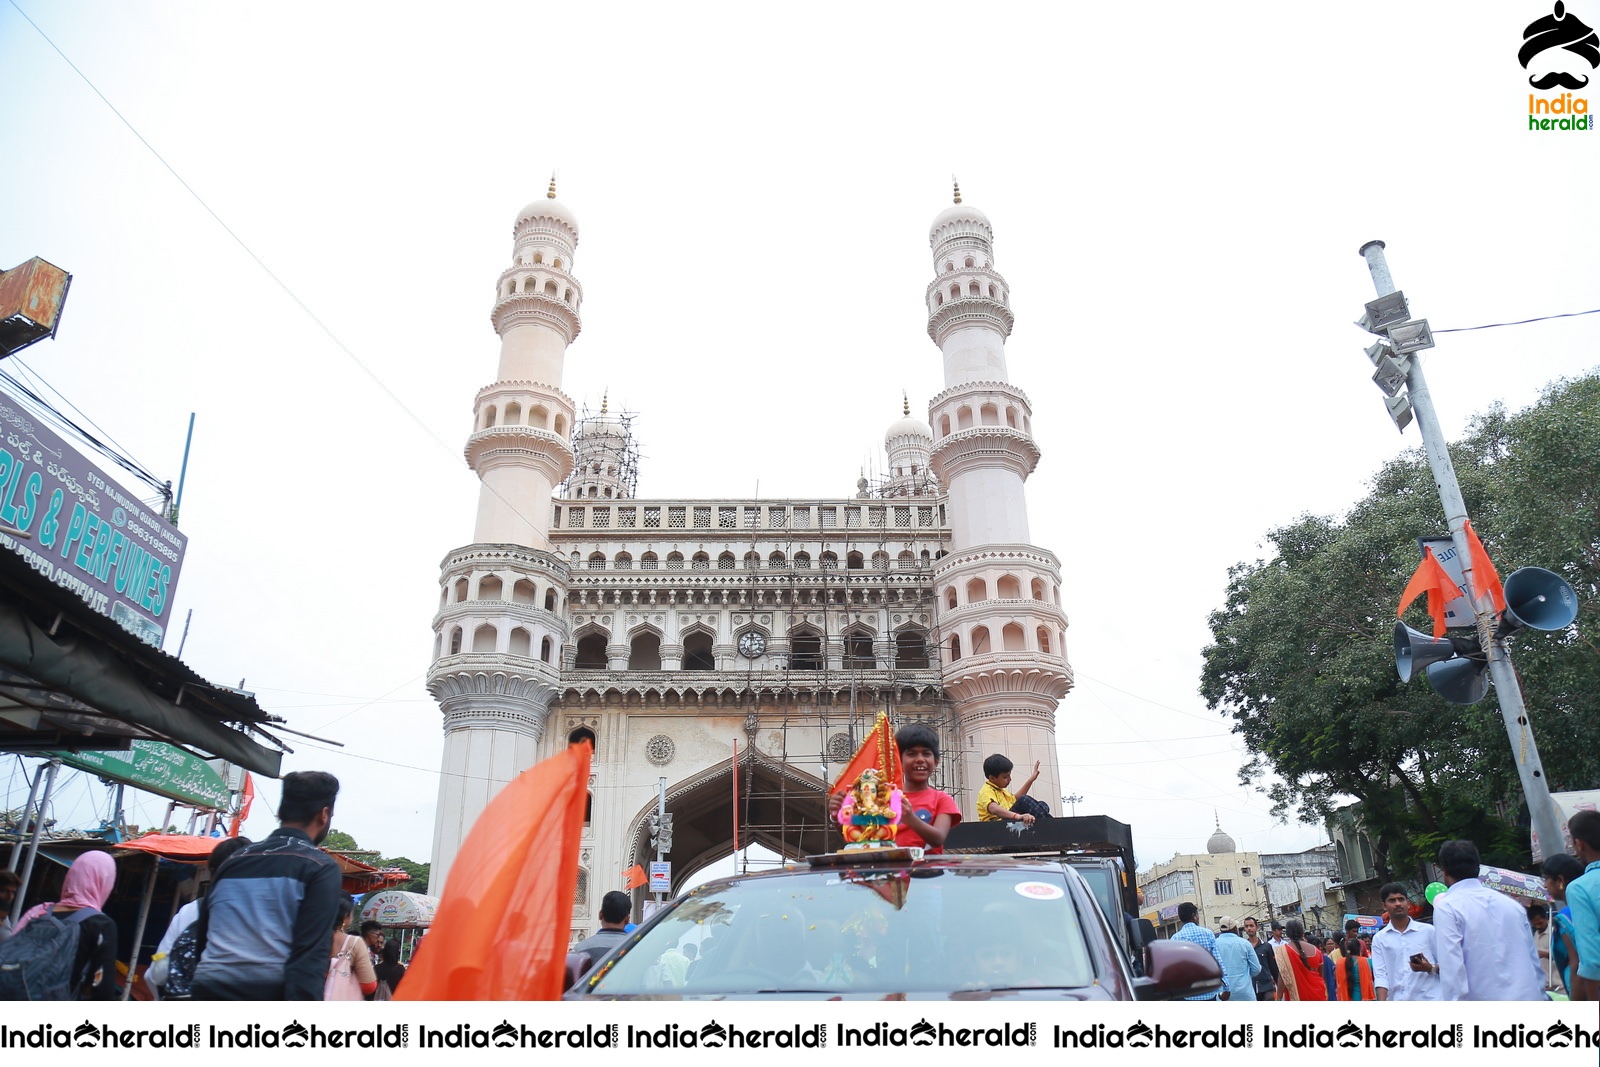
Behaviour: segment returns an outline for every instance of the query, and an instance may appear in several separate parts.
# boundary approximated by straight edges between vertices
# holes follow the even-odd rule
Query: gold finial
[[[603,393],[601,415],[606,415],[608,410],[608,390]]]
[[[547,199],[556,199],[556,176],[553,171],[547,193]]]
[[[903,390],[903,415],[910,416],[908,394]]]
[[[962,200],[958,181],[953,174],[952,179],[954,191],[954,203],[958,205],[961,204]]]

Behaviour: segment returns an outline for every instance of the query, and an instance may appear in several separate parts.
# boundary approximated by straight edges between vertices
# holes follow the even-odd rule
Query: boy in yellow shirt
[[[1013,810],[1019,797],[1025,797],[1040,774],[1040,762],[1036,761],[1031,775],[1015,794],[1007,790],[1012,778],[1013,762],[1003,755],[995,754],[986,758],[983,764],[986,781],[980,789],[977,801],[979,821],[997,821],[1020,822],[1030,826],[1036,821],[1033,814],[1019,813]]]

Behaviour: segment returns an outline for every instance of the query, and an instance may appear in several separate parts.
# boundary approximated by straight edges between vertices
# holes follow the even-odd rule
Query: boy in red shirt
[[[901,822],[894,844],[904,847],[925,847],[929,853],[940,853],[951,828],[962,820],[960,808],[948,794],[931,786],[930,779],[939,761],[939,743],[937,734],[930,726],[912,724],[897,730],[895,740],[900,756],[904,783]],[[843,799],[842,794],[834,794],[828,798],[830,819],[836,816]]]

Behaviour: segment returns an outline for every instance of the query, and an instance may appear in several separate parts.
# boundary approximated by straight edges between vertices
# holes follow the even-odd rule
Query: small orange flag
[[[252,776],[246,771],[243,783],[240,808],[233,817],[227,837],[238,837],[242,822],[248,818],[252,807],[255,794]]]
[[[630,890],[647,884],[649,879],[647,873],[641,865],[637,864],[622,872],[625,880],[624,888]]]
[[[455,858],[434,921],[394,998],[402,1001],[557,1000],[562,994],[591,754],[589,743],[581,742],[523,772],[500,792],[482,812]]]
[[[1468,519],[1464,524],[1467,539],[1474,586],[1478,588],[1480,596],[1486,593],[1490,597],[1496,612],[1503,612],[1506,608],[1502,582],[1495,567]]]
[[[903,784],[900,758],[886,713],[879,711],[875,724],[852,759],[830,789],[830,794],[840,794],[853,787],[862,772],[869,768],[876,768],[881,776],[898,788]]]
[[[1464,595],[1432,553],[1431,548],[1425,548],[1423,559],[1405,587],[1396,615],[1403,616],[1404,612],[1417,597],[1426,592],[1428,610],[1434,621],[1434,638],[1443,637],[1446,631],[1446,608],[1450,600]]]

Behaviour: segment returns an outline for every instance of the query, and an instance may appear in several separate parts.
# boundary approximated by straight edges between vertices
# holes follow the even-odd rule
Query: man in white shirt
[[[1389,883],[1381,888],[1380,893],[1389,921],[1374,937],[1371,943],[1371,961],[1378,1000],[1413,1001],[1436,1001],[1440,996],[1434,927],[1411,918],[1409,897],[1401,884]]]
[[[1481,863],[1478,849],[1471,841],[1457,840],[1443,843],[1437,860],[1449,890],[1434,900],[1442,1000],[1545,1000],[1540,968],[1525,910],[1508,896],[1483,885],[1478,878]]]

